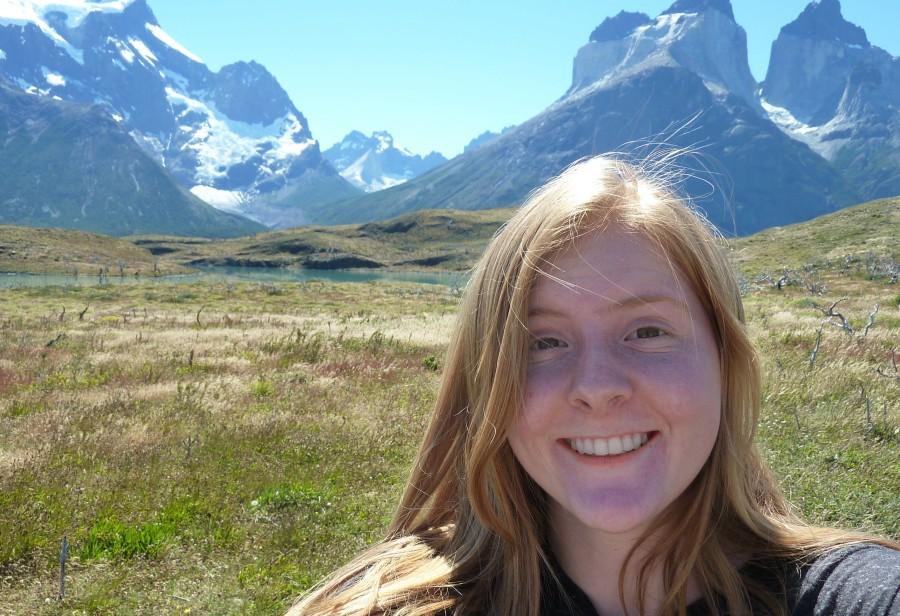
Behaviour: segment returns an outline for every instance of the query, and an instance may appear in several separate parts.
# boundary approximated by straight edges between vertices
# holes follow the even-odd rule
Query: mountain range
[[[323,153],[306,120],[275,79],[260,63],[239,61],[214,72],[162,29],[145,0],[15,0],[0,5],[0,124],[7,128],[6,154],[15,157],[16,178],[0,183],[0,221],[88,228],[113,233],[149,231],[231,235],[261,228],[246,218],[271,226],[372,221],[422,209],[478,209],[518,205],[531,190],[579,158],[613,150],[641,158],[667,159],[670,149],[688,151],[670,171],[679,189],[727,234],[742,234],[810,218],[861,201],[900,193],[900,61],[868,41],[865,31],[843,18],[838,0],[814,1],[777,36],[765,81],[757,84],[749,70],[745,31],[736,21],[729,0],[678,0],[657,17],[624,11],[599,23],[575,55],[570,88],[544,111],[520,125],[475,137],[462,154],[447,162],[437,153],[419,157],[396,145],[387,131],[366,136],[356,130]]]
[[[359,191],[343,179],[323,157],[305,119],[276,80],[260,63],[239,61],[214,72],[162,29],[145,0],[56,1],[42,0],[19,0],[0,4],[0,75],[19,90],[49,99],[99,106],[181,185],[213,206],[273,225],[303,223],[303,204],[352,195]]]
[[[355,186],[367,192],[373,192],[401,184],[447,161],[443,155],[434,151],[423,157],[414,153],[395,143],[391,134],[386,131],[376,131],[369,137],[358,131],[351,131],[341,141],[322,153],[329,160],[345,179]]]
[[[605,152],[625,150],[638,158],[665,158],[667,148],[692,152],[674,172],[680,188],[717,225],[729,234],[747,234],[768,227],[809,219],[853,203],[900,193],[898,147],[900,109],[898,59],[868,42],[862,29],[843,20],[838,0],[811,2],[797,19],[784,27],[775,43],[766,80],[759,85],[749,71],[745,30],[735,22],[730,0],[678,0],[658,16],[624,12],[602,21],[575,55],[571,88],[541,113],[477,149],[470,150],[414,180],[388,190],[308,209],[309,219],[321,223],[365,222],[421,209],[444,208],[471,209],[516,205],[534,188],[579,158]]]

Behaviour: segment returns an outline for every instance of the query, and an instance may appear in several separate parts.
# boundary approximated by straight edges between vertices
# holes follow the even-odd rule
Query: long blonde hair
[[[719,598],[733,615],[748,612],[751,598],[768,606],[774,615],[787,613],[778,592],[742,578],[731,556],[737,553],[757,558],[803,559],[840,544],[877,539],[836,530],[810,527],[794,516],[753,443],[760,405],[760,375],[756,356],[745,329],[743,309],[738,287],[713,228],[652,174],[611,157],[597,157],[578,162],[536,191],[495,236],[475,268],[461,304],[457,324],[448,349],[440,391],[404,493],[385,537],[314,589],[288,613],[302,616],[389,614],[416,616],[472,613],[525,616],[539,616],[542,570],[548,570],[546,497],[516,462],[505,437],[523,398],[527,333],[524,323],[530,292],[543,264],[582,235],[615,224],[639,232],[660,246],[703,303],[714,329],[720,353],[723,399],[720,431],[708,461],[686,492],[662,512],[642,541],[663,525],[669,530],[641,564],[637,578],[639,612],[645,613],[645,589],[651,570],[661,570],[666,593],[660,614],[685,614],[688,579],[697,579],[710,606]],[[619,576],[619,597],[624,598],[624,575]]]

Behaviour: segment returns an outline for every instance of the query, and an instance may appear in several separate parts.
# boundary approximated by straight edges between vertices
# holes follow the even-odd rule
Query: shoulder
[[[826,552],[804,567],[800,576],[793,616],[851,615],[878,616],[900,613],[900,551],[869,543],[862,543],[839,547]]]

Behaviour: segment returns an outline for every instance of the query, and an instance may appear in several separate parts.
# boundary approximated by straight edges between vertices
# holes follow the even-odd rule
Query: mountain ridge
[[[6,178],[0,185],[0,224],[65,227],[118,235],[152,231],[161,231],[182,235],[232,236],[258,232],[262,226],[242,217],[218,211],[190,194],[150,158],[113,119],[100,108],[35,96],[11,87],[0,79],[0,130],[7,137],[0,144],[0,159],[4,160]]]

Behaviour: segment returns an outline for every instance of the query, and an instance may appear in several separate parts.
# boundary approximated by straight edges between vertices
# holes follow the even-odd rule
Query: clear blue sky
[[[307,118],[313,134],[325,149],[351,130],[389,130],[397,142],[420,154],[436,149],[448,157],[458,154],[469,140],[486,129],[494,130],[529,119],[563,94],[569,86],[573,56],[598,23],[621,10],[642,11],[654,17],[671,4],[673,0],[514,0],[431,2],[427,0],[345,0],[305,2],[294,0],[206,0],[147,0],[164,29],[214,69],[239,60],[257,60],[271,71]],[[806,0],[731,0],[737,21],[747,30],[751,69],[758,81],[764,79],[771,44],[782,26],[793,20],[807,4]],[[870,42],[900,56],[900,0],[842,0],[844,17],[866,29]]]

